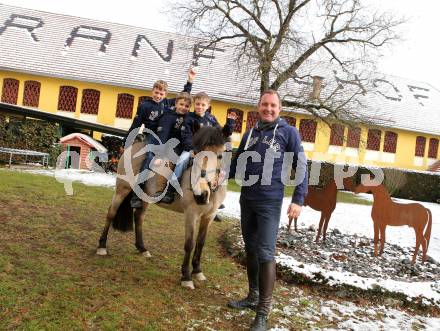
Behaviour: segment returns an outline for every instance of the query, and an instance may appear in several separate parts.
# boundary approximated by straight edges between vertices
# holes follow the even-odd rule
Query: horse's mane
[[[202,127],[193,135],[192,144],[195,152],[201,151],[210,146],[218,146],[223,145],[226,141],[225,137],[224,137],[222,132],[219,128],[213,127]]]

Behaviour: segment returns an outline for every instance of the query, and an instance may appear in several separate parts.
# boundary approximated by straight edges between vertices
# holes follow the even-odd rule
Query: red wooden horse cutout
[[[337,185],[334,179],[322,188],[317,188],[313,186],[308,186],[308,193],[306,197],[305,196],[304,206],[309,206],[313,209],[321,212],[321,216],[317,235],[316,242],[318,242],[322,231],[323,237],[323,241],[327,240],[326,239],[326,233],[329,221],[332,214],[334,210],[336,205],[337,195]],[[344,178],[343,181],[344,188],[351,191],[353,190],[353,184],[351,178]],[[298,233],[297,226],[297,217],[294,220],[294,230]],[[289,218],[288,232],[290,232],[292,220],[293,219]]]
[[[414,228],[416,236],[416,244],[412,262],[414,264],[416,260],[420,245],[422,245],[422,262],[425,262],[430,239],[432,224],[432,215],[430,210],[418,203],[403,204],[392,201],[389,194],[386,189],[382,184],[375,186],[369,186],[361,184],[355,188],[355,193],[367,192],[371,191],[374,197],[374,201],[371,214],[374,225],[374,255],[377,256],[377,246],[379,238],[381,240],[379,255],[382,255],[385,241],[385,231],[387,225],[394,226],[400,226],[405,225]]]

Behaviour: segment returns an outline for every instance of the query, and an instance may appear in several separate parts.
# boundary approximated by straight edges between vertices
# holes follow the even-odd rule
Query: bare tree
[[[225,41],[234,48],[234,61],[241,72],[259,80],[259,91],[270,89],[279,90],[283,96],[283,106],[304,110],[329,123],[333,120],[345,122],[363,122],[378,123],[379,119],[373,117],[367,118],[364,113],[352,110],[363,106],[362,97],[374,89],[373,83],[380,78],[372,75],[375,62],[383,49],[399,39],[398,27],[406,20],[364,6],[365,1],[356,0],[186,0],[171,0],[172,14],[186,34],[205,39],[207,49]]]

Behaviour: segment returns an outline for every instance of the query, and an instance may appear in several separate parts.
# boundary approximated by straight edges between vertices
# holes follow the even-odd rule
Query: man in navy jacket
[[[240,180],[242,185],[240,198],[241,216],[241,226],[247,259],[247,272],[249,287],[249,293],[247,297],[241,300],[233,300],[228,303],[229,307],[240,309],[251,308],[256,310],[256,315],[250,330],[267,330],[267,317],[271,307],[272,295],[276,272],[274,254],[280,219],[281,209],[284,193],[284,184],[290,179],[291,169],[296,169],[295,183],[297,184],[288,210],[289,217],[298,217],[301,211],[307,191],[307,163],[297,129],[287,124],[279,115],[281,108],[281,101],[277,91],[269,90],[262,93],[258,106],[259,120],[255,127],[246,132],[242,139],[236,155],[232,163],[229,178],[235,177]],[[248,162],[249,157],[253,158]]]

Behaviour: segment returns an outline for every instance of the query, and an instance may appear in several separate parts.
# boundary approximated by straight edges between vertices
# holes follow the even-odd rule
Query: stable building
[[[1,103],[20,105],[76,119],[122,129],[128,129],[140,103],[149,96],[153,83],[160,78],[168,82],[171,97],[183,88],[190,64],[197,66],[198,74],[194,83],[193,92],[206,91],[212,98],[212,111],[222,125],[225,121],[227,113],[234,110],[238,115],[232,139],[235,148],[245,131],[254,125],[258,118],[255,106],[258,99],[258,88],[253,81],[234,74],[236,69],[230,59],[233,50],[225,44],[210,48],[201,53],[202,43],[198,40],[175,34],[118,24],[33,10],[0,4],[0,79]],[[377,93],[366,93],[365,98],[366,109],[360,110],[380,119],[380,124],[370,128],[363,125],[347,127],[335,123],[330,127],[301,109],[285,109],[282,114],[289,124],[298,127],[308,159],[312,160],[409,169],[426,170],[439,160],[440,118],[440,91],[428,84],[398,77],[389,76],[376,80]],[[280,91],[282,96],[301,85],[309,85],[310,89],[323,78],[325,82],[336,81],[340,84],[349,84],[338,77],[337,73],[331,70],[324,73],[309,73],[316,78],[311,81],[290,80]]]

